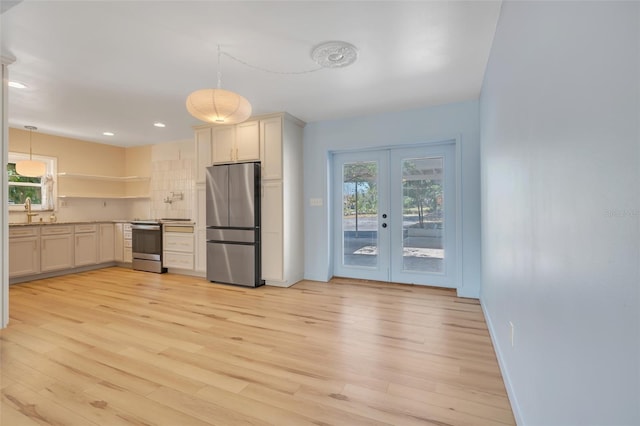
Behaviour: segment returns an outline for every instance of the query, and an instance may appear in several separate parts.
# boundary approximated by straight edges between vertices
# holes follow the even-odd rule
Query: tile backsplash
[[[194,190],[193,159],[172,159],[170,160],[158,160],[152,162],[151,184],[151,218],[180,218],[189,219],[193,218],[193,202]]]

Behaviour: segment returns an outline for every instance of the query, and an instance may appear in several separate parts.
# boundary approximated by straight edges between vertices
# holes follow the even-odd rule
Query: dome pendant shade
[[[23,160],[16,162],[16,173],[22,176],[29,177],[39,177],[44,176],[47,170],[45,163],[40,161],[34,161],[32,157],[32,134],[33,130],[37,130],[37,127],[33,126],[25,126],[26,129],[29,130],[29,160]]]
[[[46,167],[45,163],[39,161],[29,160],[24,160],[16,162],[16,171],[19,175],[27,177],[40,177],[46,174]]]
[[[186,101],[186,108],[191,115],[200,120],[211,123],[220,124],[235,124],[240,123],[246,120],[251,116],[252,108],[248,100],[242,96],[230,91],[219,89],[202,89],[194,92],[189,95]]]

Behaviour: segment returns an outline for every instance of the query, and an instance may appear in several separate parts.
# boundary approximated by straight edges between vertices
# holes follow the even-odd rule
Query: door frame
[[[461,134],[454,136],[443,136],[420,142],[391,145],[368,146],[361,148],[356,148],[341,150],[332,150],[328,152],[327,189],[326,198],[328,202],[328,226],[329,269],[331,278],[335,276],[334,254],[336,227],[341,226],[335,219],[334,209],[342,207],[335,205],[334,200],[333,178],[335,169],[335,154],[340,154],[354,152],[372,151],[401,148],[415,148],[432,147],[445,144],[453,144],[455,159],[455,197],[456,245],[455,286],[451,288],[461,289],[463,281],[463,230],[462,213],[463,205],[462,190],[462,155]]]

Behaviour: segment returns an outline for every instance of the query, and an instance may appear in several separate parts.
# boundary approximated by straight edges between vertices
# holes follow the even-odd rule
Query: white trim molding
[[[0,243],[2,247],[0,261],[0,328],[5,328],[8,324],[9,319],[8,308],[8,289],[9,285],[8,270],[8,184],[7,173],[3,172],[1,175],[0,198],[2,201],[2,207],[0,211]],[[0,57],[2,62],[0,66],[2,81],[0,88],[0,144],[2,159],[2,164],[6,166],[8,159],[8,120],[7,116],[8,102],[8,73],[7,66],[14,61],[4,55]]]

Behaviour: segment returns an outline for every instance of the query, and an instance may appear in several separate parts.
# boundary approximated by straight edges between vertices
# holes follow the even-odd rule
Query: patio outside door
[[[454,144],[404,149],[393,149],[335,154],[333,183],[334,203],[334,276],[448,287],[456,287],[455,271],[456,253]]]

